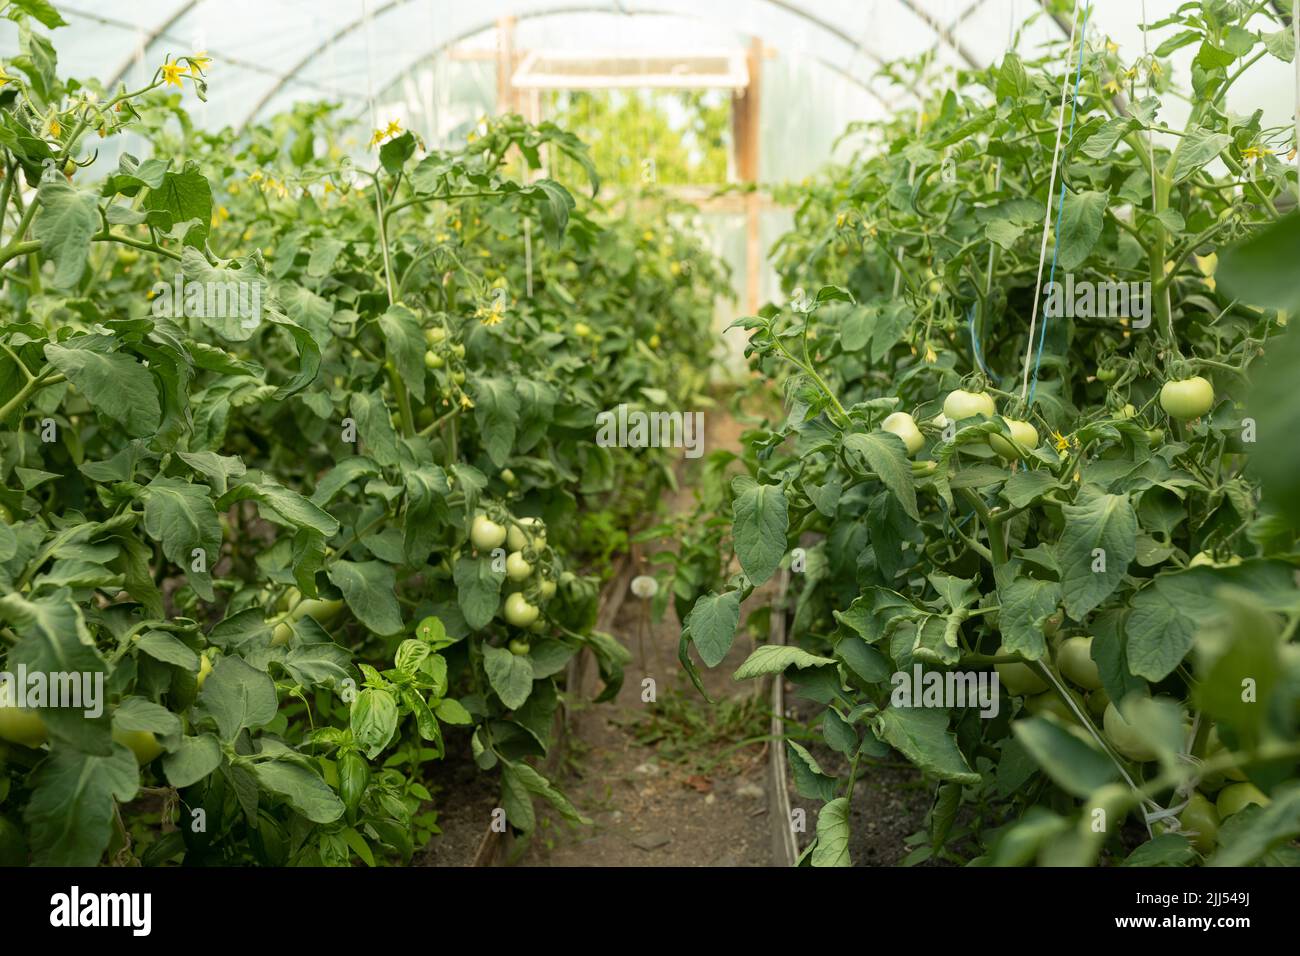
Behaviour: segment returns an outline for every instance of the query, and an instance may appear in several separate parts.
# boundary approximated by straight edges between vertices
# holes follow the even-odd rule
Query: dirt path
[[[628,595],[611,629],[632,655],[621,692],[613,702],[581,706],[572,716],[567,759],[555,782],[594,823],[590,827],[571,827],[552,813],[541,814],[538,831],[520,862],[538,866],[763,866],[771,864],[766,777],[767,744],[760,739],[766,733],[767,700],[756,683],[735,684],[730,676],[755,645],[742,629],[727,660],[713,670],[701,670],[712,704],[702,699],[676,661],[680,626],[671,605],[657,625],[650,620],[648,603]],[[707,414],[706,449],[739,448],[740,425],[721,409]],[[680,491],[666,504],[670,510],[688,511],[694,506],[687,472]]]

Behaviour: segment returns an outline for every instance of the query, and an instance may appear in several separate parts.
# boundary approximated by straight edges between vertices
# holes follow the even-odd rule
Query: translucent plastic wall
[[[755,38],[763,42],[759,178],[770,183],[802,180],[831,158],[833,145],[848,123],[882,117],[913,104],[918,90],[940,82],[955,67],[981,67],[996,61],[1013,45],[1025,56],[1064,55],[1069,15],[1048,15],[1043,0],[473,0],[78,0],[56,4],[70,23],[56,35],[64,72],[112,83],[141,84],[168,56],[203,51],[211,57],[211,103],[189,103],[199,124],[240,127],[306,99],[340,101],[362,128],[357,142],[363,147],[370,127],[396,119],[432,144],[458,138],[479,118],[497,108],[497,19],[512,16],[515,50],[688,55],[696,51],[747,50]],[[1155,22],[1177,9],[1180,0],[1098,0],[1090,5],[1089,40],[1109,37],[1129,60],[1143,52],[1142,22]],[[1294,116],[1296,91],[1293,69],[1270,56],[1257,64],[1229,94],[1229,110],[1265,109],[1265,123],[1285,124]],[[735,269],[738,291],[746,288],[743,217],[713,214],[701,219]],[[881,78],[882,63],[932,52],[932,63],[913,89]],[[779,211],[765,213],[761,231],[765,249],[789,220]],[[0,57],[17,52],[17,31],[12,23],[0,20]],[[1196,48],[1192,45],[1173,54],[1174,69],[1185,82]],[[1169,97],[1163,119],[1179,125],[1189,106]],[[760,285],[765,296],[775,293],[773,276],[764,273]]]

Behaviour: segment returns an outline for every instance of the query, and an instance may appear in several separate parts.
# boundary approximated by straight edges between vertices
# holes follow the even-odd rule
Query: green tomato
[[[128,731],[113,729],[112,738],[117,742],[126,746],[132,751],[140,765],[148,764],[163,753],[163,749],[152,732],[146,731]]]
[[[507,577],[512,581],[519,582],[525,580],[532,574],[533,568],[520,551],[512,551],[507,557],[505,565]]]
[[[501,546],[506,540],[507,535],[506,528],[490,519],[485,515],[480,514],[475,517],[471,529],[471,540],[475,548],[480,551],[490,551]]]
[[[995,668],[1001,684],[1014,696],[1023,696],[1042,693],[1050,687],[1039,675],[1037,671],[1026,664],[1016,662],[995,664]],[[1004,656],[1010,653],[1005,647],[999,647],[998,656]]]
[[[977,393],[958,389],[951,392],[945,399],[943,407],[943,412],[948,419],[959,421],[979,415],[990,417],[994,415],[996,411],[992,396],[984,392]]]
[[[425,330],[425,339],[427,344],[431,346],[435,345],[445,340],[446,336],[446,330],[440,326],[433,326]]]
[[[1213,388],[1210,382],[1201,376],[1195,376],[1184,380],[1166,382],[1160,393],[1160,404],[1170,417],[1180,420],[1195,419],[1205,414],[1213,407],[1215,397]]]
[[[1153,448],[1162,445],[1164,438],[1164,430],[1159,428],[1154,428],[1146,431],[1146,435],[1149,442]]]
[[[273,633],[272,646],[282,646],[288,644],[293,635],[293,631],[292,627],[288,621],[283,621],[275,626]]]
[[[1240,811],[1249,805],[1267,806],[1272,800],[1250,782],[1241,782],[1232,784],[1224,788],[1218,795],[1216,802],[1216,810],[1221,819],[1232,815]]]
[[[539,590],[542,599],[548,601],[553,598],[557,590],[557,586],[554,580],[547,578],[541,582]]]
[[[1207,736],[1205,750],[1206,757],[1211,758],[1223,753],[1226,748],[1218,734],[1217,727],[1212,727]],[[1240,768],[1234,766],[1223,772],[1223,777],[1236,782],[1248,782],[1248,777]]]
[[[517,656],[525,656],[529,654],[530,650],[530,646],[528,642],[517,638],[509,641],[508,647],[511,653]]]
[[[0,686],[0,739],[35,749],[47,740],[47,730],[45,724],[38,711],[15,707],[11,703],[13,696],[12,686],[6,682]]]
[[[1038,447],[1039,435],[1034,426],[1028,422],[1012,419],[1004,418],[1013,440],[1029,452]],[[1023,456],[1017,449],[1015,445],[999,434],[990,434],[988,441],[989,445],[997,454],[1006,459],[1018,459]]]
[[[1092,638],[1077,636],[1064,640],[1057,652],[1056,662],[1061,674],[1077,686],[1094,691],[1103,688],[1097,664],[1091,658]]]
[[[921,434],[912,416],[904,412],[895,412],[884,419],[881,425],[882,430],[896,435],[902,439],[906,447],[908,455],[915,455],[924,445],[924,438]]]
[[[459,359],[464,359],[466,353],[466,349],[464,345],[460,343],[456,343],[451,346],[452,353]]]
[[[1097,380],[1104,383],[1113,381],[1118,377],[1118,370],[1108,366],[1103,366],[1097,370],[1096,375]]]
[[[521,592],[512,592],[506,599],[504,607],[505,620],[514,627],[526,628],[537,620],[540,614],[540,609],[529,603]]]
[[[295,606],[290,614],[291,620],[299,620],[305,617],[310,617],[317,623],[323,626],[327,626],[332,623],[345,606],[342,600],[303,599]]]
[[[1220,818],[1215,806],[1205,796],[1195,791],[1191,796],[1188,804],[1179,815],[1180,831],[1187,834],[1193,845],[1201,854],[1207,855],[1213,851],[1216,845]]]
[[[1156,753],[1131,724],[1127,722],[1112,701],[1106,707],[1103,717],[1103,728],[1105,735],[1117,752],[1128,759],[1138,762],[1147,762],[1155,759]]]
[[[12,513],[8,507],[0,503],[0,523],[9,524],[13,524],[13,517]]]
[[[1075,713],[1065,701],[1052,689],[1046,692],[1026,697],[1025,706],[1029,713],[1036,715],[1050,712],[1058,716],[1062,721],[1078,723],[1078,719]],[[1086,707],[1086,700],[1076,691],[1067,687],[1067,690],[1080,712],[1084,711]]]
[[[591,328],[584,322],[579,321],[574,324],[573,329],[575,335],[580,338],[587,338],[591,333]]]
[[[200,668],[196,677],[197,688],[201,690],[209,674],[213,671],[211,660],[206,652],[201,655]]]
[[[1103,720],[1105,709],[1111,703],[1108,695],[1104,688],[1093,691],[1087,695],[1088,710],[1096,720]]]
[[[424,356],[424,363],[427,368],[436,370],[444,367],[445,363],[444,359],[432,350],[427,350]]]
[[[464,371],[458,370],[452,373],[451,378],[454,384],[461,385],[466,381],[466,375]]]
[[[509,527],[507,541],[509,548],[514,551],[521,551],[526,547],[530,546],[538,548],[545,544],[546,532],[545,526],[539,518],[525,517],[518,520],[518,524],[513,524]]]
[[[507,486],[514,487],[517,483],[517,477],[511,469],[507,468],[501,471],[499,475],[501,479]]]

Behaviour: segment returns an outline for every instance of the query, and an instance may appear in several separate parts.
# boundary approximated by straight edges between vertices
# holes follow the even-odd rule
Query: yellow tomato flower
[[[259,182],[264,178],[264,174],[259,170],[255,170],[249,174],[248,179],[252,182]]]
[[[403,129],[398,120],[390,120],[384,131],[385,138],[395,136],[403,132]]]
[[[212,60],[205,51],[196,54],[187,58],[191,74],[195,76],[200,76]]]
[[[47,128],[48,132],[52,137],[57,138],[61,136],[61,125],[57,117],[53,117],[48,121]]]
[[[169,61],[163,65],[161,69],[164,85],[175,85],[179,87],[183,87],[181,79],[185,71],[185,67],[174,61]]]
[[[14,79],[11,75],[10,76],[1,64],[0,67],[0,87],[2,87]]]
[[[1263,158],[1274,154],[1272,150],[1264,147],[1256,146],[1250,146],[1243,150],[1242,154],[1243,158],[1246,162],[1253,162]]]
[[[1113,79],[1106,82],[1103,86],[1103,91],[1110,94],[1117,94],[1120,92],[1120,88],[1117,82]]]
[[[937,360],[937,356],[933,348],[927,345],[924,360],[928,364],[934,364]]]
[[[1064,435],[1057,431],[1052,431],[1052,437],[1055,449],[1060,453],[1068,449],[1070,442]]]
[[[462,393],[460,397],[460,403],[461,407],[468,410],[474,408],[474,403],[467,394]]]

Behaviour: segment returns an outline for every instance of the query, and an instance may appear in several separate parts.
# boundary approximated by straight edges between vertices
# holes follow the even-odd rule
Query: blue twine
[[[972,349],[976,363],[980,370],[996,385],[1000,378],[989,369],[985,362],[975,328],[974,318],[975,314],[975,303],[972,303],[967,314],[968,326]]]
[[[1072,140],[1084,58],[1086,50],[1086,28],[1093,0],[1089,0],[1084,16],[1080,36],[1080,49],[1074,94],[1071,104],[1071,112],[1067,146]],[[1063,214],[1063,207],[1066,190],[1064,166],[1061,171],[1062,179],[1051,268],[1049,276],[1049,289],[1054,281],[1060,245],[1060,231]],[[1046,332],[1049,317],[1044,308],[1044,313],[1029,396],[1028,405],[1032,407],[1038,379]]]

